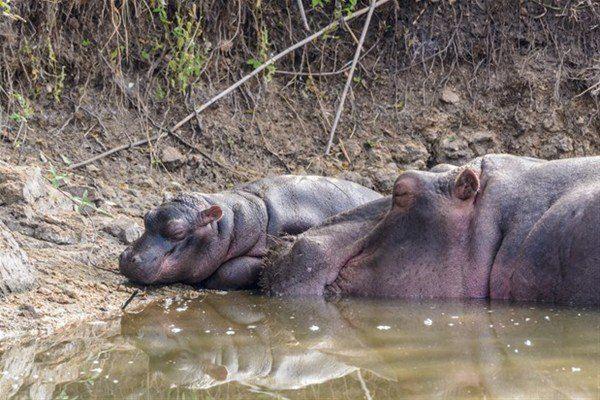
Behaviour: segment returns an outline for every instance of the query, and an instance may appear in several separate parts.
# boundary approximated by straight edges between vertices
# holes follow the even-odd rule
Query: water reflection
[[[237,398],[402,398],[406,397],[445,398],[564,398],[598,398],[600,368],[599,315],[596,311],[479,303],[438,302],[402,303],[397,301],[345,300],[335,303],[318,300],[267,299],[243,293],[201,295],[198,299],[154,303],[141,312],[123,315],[122,320],[82,327],[80,331],[8,350],[0,358],[0,398]]]

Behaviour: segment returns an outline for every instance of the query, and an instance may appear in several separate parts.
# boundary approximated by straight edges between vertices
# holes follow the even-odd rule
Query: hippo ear
[[[200,212],[200,216],[199,221],[201,226],[207,225],[213,222],[219,221],[222,217],[222,211],[221,207],[217,205],[214,205]]]
[[[459,175],[456,179],[454,185],[454,196],[462,200],[467,200],[473,198],[479,190],[480,183],[477,174],[473,170],[469,168],[465,168]]]

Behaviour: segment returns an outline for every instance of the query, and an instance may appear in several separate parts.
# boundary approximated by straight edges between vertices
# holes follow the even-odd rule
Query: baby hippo
[[[380,198],[380,194],[352,182],[326,177],[285,175],[272,178],[267,178],[216,194],[205,194],[199,193],[180,195],[147,213],[144,219],[145,233],[119,256],[120,272],[134,282],[145,284],[172,283],[202,284],[208,289],[248,289],[256,286],[262,266],[262,260],[271,246],[273,237],[300,234],[331,216]]]

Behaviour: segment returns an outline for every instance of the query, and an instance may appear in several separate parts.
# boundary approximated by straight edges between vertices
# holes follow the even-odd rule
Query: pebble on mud
[[[20,316],[24,316],[32,318],[38,318],[41,316],[36,308],[32,306],[27,304],[28,305],[22,305],[19,307],[19,311],[18,315]]]
[[[176,148],[171,146],[165,146],[160,149],[159,154],[159,158],[162,164],[168,169],[175,169],[179,167],[184,163],[186,159],[184,155]]]
[[[498,151],[498,144],[496,139],[493,133],[489,131],[485,130],[477,130],[475,131],[466,131],[462,132],[463,136],[476,156],[480,156]]]
[[[375,188],[374,187],[373,181],[369,178],[356,172],[352,171],[344,171],[336,175],[336,178],[350,181],[366,187],[371,189]]]
[[[376,188],[383,193],[391,193],[395,182],[399,174],[398,168],[394,169],[386,169],[385,171],[375,170],[373,173],[373,177],[376,184]]]
[[[32,203],[37,199],[46,195],[47,191],[46,185],[43,177],[41,173],[41,169],[36,167],[30,167],[9,166],[8,164],[0,163],[0,195],[1,203],[5,205],[9,205],[17,202]]]
[[[423,169],[426,167],[426,163],[429,157],[429,153],[424,144],[419,141],[409,139],[394,149],[393,158],[399,165],[401,169]]]
[[[140,226],[134,223],[124,228],[119,238],[125,244],[130,244],[132,243],[140,237],[142,233],[142,230]]]
[[[444,89],[441,94],[440,98],[444,103],[451,104],[455,104],[459,102],[460,98],[457,92],[450,88],[444,88]]]
[[[574,150],[573,141],[569,136],[559,134],[554,136],[543,144],[540,149],[539,154],[540,158],[556,158],[562,154],[571,152]]]
[[[142,228],[136,223],[131,221],[125,220],[119,221],[112,221],[103,227],[103,231],[118,239],[122,243],[127,245],[131,244],[141,236],[142,232]]]
[[[460,165],[473,157],[473,152],[469,147],[468,142],[464,139],[455,135],[451,134],[445,136],[438,141],[434,149],[437,163],[446,163],[456,165]]]

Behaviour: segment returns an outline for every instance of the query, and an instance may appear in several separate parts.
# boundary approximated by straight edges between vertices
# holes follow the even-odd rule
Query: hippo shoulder
[[[318,225],[327,218],[342,212],[383,197],[378,193],[355,183],[338,179],[315,176],[300,176],[286,175],[272,178],[268,178],[243,186],[241,190],[251,193],[264,201],[267,209],[269,220],[268,234],[279,236],[283,234],[298,234],[313,226]]]

